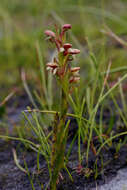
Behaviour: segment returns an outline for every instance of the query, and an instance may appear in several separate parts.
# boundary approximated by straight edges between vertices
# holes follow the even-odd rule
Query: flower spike
[[[62,26],[61,30],[58,30],[57,25],[56,28],[56,33],[52,32],[53,31],[47,30],[45,32],[46,36],[48,36],[51,42],[54,43],[57,49],[57,53],[52,62],[47,63],[46,68],[47,66],[47,70],[51,70],[52,74],[56,76],[56,80],[58,81],[59,86],[61,89],[61,107],[60,114],[56,113],[54,120],[52,139],[51,144],[52,142],[51,153],[51,159],[50,163],[51,169],[51,174],[50,185],[49,185],[51,190],[56,190],[57,180],[58,182],[60,172],[62,168],[63,168],[65,164],[65,160],[66,144],[68,137],[68,129],[65,130],[67,115],[68,107],[69,107],[68,102],[68,96],[73,90],[80,79],[79,74],[80,67],[71,67],[71,63],[74,58],[74,55],[79,54],[80,50],[72,48],[72,44],[68,43],[66,43],[66,33],[70,28],[71,30],[71,26],[70,24],[66,24]],[[68,125],[67,127],[69,127],[69,122]]]

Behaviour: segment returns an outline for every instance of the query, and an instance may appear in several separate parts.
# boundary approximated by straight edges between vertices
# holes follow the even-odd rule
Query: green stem
[[[68,107],[67,96],[64,90],[62,88],[61,103],[61,111],[60,116],[56,115],[54,120],[53,137],[52,152],[51,161],[51,165],[52,173],[50,181],[50,190],[56,190],[56,186],[58,179],[60,170],[63,168],[64,168],[64,158],[66,143],[67,135],[67,131],[69,130],[65,130],[66,115],[67,113]]]

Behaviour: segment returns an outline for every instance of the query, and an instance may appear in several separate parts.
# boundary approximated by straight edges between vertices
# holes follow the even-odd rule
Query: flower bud
[[[67,30],[71,29],[71,24],[64,24],[62,27],[63,31],[67,31]]]
[[[44,34],[52,38],[55,38],[55,33],[50,30],[47,30],[43,33],[46,33]]]

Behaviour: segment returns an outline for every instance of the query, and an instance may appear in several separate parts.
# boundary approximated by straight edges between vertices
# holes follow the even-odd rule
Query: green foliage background
[[[37,62],[36,49],[35,47],[38,40],[40,44],[42,49],[42,54],[45,62],[49,59],[49,55],[46,42],[44,39],[43,31],[48,28],[50,29],[54,27],[54,24],[71,23],[72,25],[72,31],[78,43],[74,45],[76,46],[78,45],[83,48],[81,49],[82,53],[81,57],[79,61],[83,71],[88,78],[89,62],[87,59],[88,48],[86,42],[86,38],[88,38],[90,45],[98,60],[102,60],[106,63],[111,57],[113,62],[112,67],[114,68],[121,65],[126,65],[126,52],[124,49],[116,47],[116,43],[112,40],[100,32],[104,27],[106,25],[116,34],[126,39],[127,29],[127,21],[126,23],[127,15],[127,0],[58,0],[12,0],[0,0],[0,88],[9,89],[13,87],[21,84],[21,79],[20,75],[22,67],[26,69],[25,70],[28,74],[30,80],[36,76],[35,72],[39,72],[39,68]]]

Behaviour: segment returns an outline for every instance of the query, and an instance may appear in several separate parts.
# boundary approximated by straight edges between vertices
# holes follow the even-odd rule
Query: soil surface
[[[45,160],[40,156],[40,171],[38,174],[37,167],[37,154],[32,151],[26,149],[21,143],[12,141],[6,141],[0,140],[0,190],[32,190],[32,184],[36,190],[42,190],[42,184],[45,185],[47,184],[49,177],[47,168]],[[113,149],[108,150],[108,152],[104,151],[103,154],[103,160],[105,165],[104,169],[99,169],[99,164],[101,160],[98,158],[99,162],[98,163],[98,170],[100,170],[100,173],[95,181],[93,173],[88,179],[86,176],[87,168],[86,172],[85,169],[80,173],[75,169],[78,165],[76,150],[77,148],[75,145],[74,152],[71,156],[68,164],[68,168],[72,175],[74,181],[73,182],[69,179],[68,174],[64,171],[62,171],[63,178],[60,182],[58,186],[58,190],[93,190],[97,186],[99,186],[109,182],[117,175],[117,171],[122,168],[127,166],[127,154],[126,147],[121,148],[119,155],[116,156]],[[20,164],[23,168],[28,168],[29,173],[27,174],[20,170],[16,165],[14,161],[12,152],[12,148],[16,148],[14,149],[17,150],[17,154],[18,160]],[[91,154],[89,161],[89,170],[93,168],[96,158]],[[110,190],[107,188],[102,188],[105,186],[101,186],[99,190]],[[85,168],[86,164],[84,160],[83,167]]]

